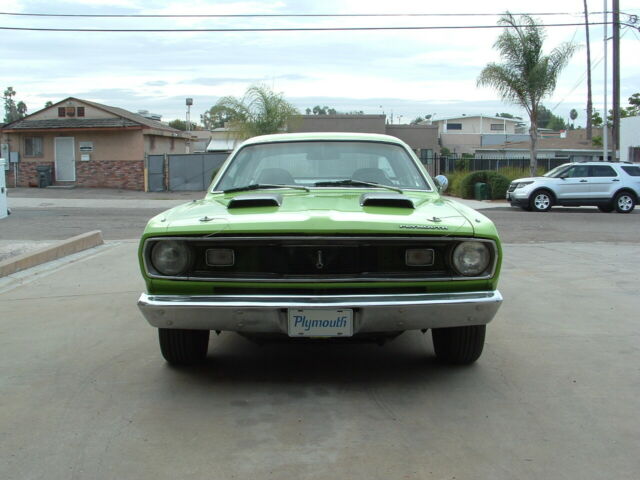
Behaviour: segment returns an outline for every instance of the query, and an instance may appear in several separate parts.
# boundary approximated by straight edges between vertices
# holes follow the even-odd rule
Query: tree
[[[577,120],[578,114],[577,110],[573,109],[571,109],[569,115],[570,118],[572,122],[571,129],[575,128],[574,125],[576,118]]]
[[[275,93],[269,87],[262,85],[256,85],[249,88],[242,99],[231,96],[222,97],[211,109],[218,109],[227,113],[231,119],[228,123],[237,137],[244,139],[259,135],[277,133],[285,130],[290,117],[299,113],[295,106],[285,100],[282,93]]]
[[[48,100],[45,104],[45,108],[47,108],[53,106],[53,102],[49,100],[49,102]]]
[[[538,114],[538,128],[545,128],[553,130],[562,130],[566,129],[566,124],[563,118],[556,116],[553,112],[540,104]]]
[[[329,106],[324,106],[316,105],[312,109],[308,108],[305,110],[308,116],[312,113],[314,114],[312,115],[336,115],[338,112],[333,108],[327,107]]]
[[[514,117],[515,116],[509,113],[496,113],[495,117],[504,118],[513,119]]]
[[[8,123],[13,122],[20,119],[25,117],[27,112],[27,105],[22,101],[16,102],[14,98],[17,92],[12,87],[8,87],[4,92],[4,96],[3,97],[4,101],[5,113],[4,122]]]
[[[591,121],[592,126],[597,128],[602,127],[603,123],[603,120],[600,114],[597,110],[593,110]]]
[[[171,121],[168,123],[169,126],[178,130],[185,131],[187,130],[187,126],[186,121],[180,119],[176,119]]]
[[[635,93],[629,97],[628,100],[629,105],[630,105],[627,109],[628,116],[636,116],[640,115],[640,93]]]
[[[225,106],[216,104],[203,114],[201,116],[201,122],[205,129],[210,130],[225,127],[226,124],[237,119],[237,112],[234,111]]]
[[[555,90],[558,78],[575,50],[575,46],[570,43],[565,43],[554,49],[547,56],[543,52],[543,45],[545,37],[544,29],[528,15],[521,15],[518,20],[508,12],[497,22],[506,28],[494,44],[503,60],[502,64],[490,63],[483,69],[477,81],[478,86],[487,86],[496,89],[503,100],[523,107],[529,116],[530,124],[530,169],[532,177],[537,174],[537,141],[538,115],[541,101]]]

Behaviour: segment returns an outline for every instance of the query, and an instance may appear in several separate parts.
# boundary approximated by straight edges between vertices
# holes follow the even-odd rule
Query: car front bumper
[[[491,321],[502,303],[502,297],[499,290],[489,291],[454,293],[436,293],[389,295],[345,295],[308,297],[304,296],[261,295],[245,296],[222,295],[214,296],[156,295],[142,294],[138,301],[139,308],[153,327],[164,328],[214,330],[253,333],[288,333],[288,309],[353,309],[353,334],[397,331],[477,325],[484,325]]]

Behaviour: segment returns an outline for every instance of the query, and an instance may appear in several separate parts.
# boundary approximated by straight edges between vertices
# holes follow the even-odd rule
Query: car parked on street
[[[190,364],[206,358],[210,332],[230,331],[261,340],[290,336],[292,341],[329,339],[387,341],[408,330],[432,331],[434,350],[440,360],[455,364],[471,364],[482,354],[486,327],[503,301],[497,288],[502,252],[497,230],[490,220],[474,210],[440,195],[448,183],[445,177],[431,178],[408,145],[393,136],[365,134],[308,133],[254,137],[240,145],[218,172],[205,198],[169,210],[150,219],[139,244],[139,260],[147,290],[137,302],[148,322],[159,330],[160,351],[171,364]]]
[[[512,206],[517,206],[529,211],[545,212],[556,206],[596,206],[603,212],[631,213],[640,197],[640,166],[628,163],[583,162],[562,164],[539,177],[520,178],[512,181],[505,196]]]

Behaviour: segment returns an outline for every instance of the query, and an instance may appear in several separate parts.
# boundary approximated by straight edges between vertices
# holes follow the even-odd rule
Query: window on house
[[[66,115],[66,108],[64,107],[59,107],[58,110],[58,117],[65,117]]]
[[[85,108],[83,107],[77,107],[77,116],[80,117],[84,117],[85,115]]]
[[[490,130],[493,131],[504,131],[504,124],[491,124],[490,126]]]
[[[24,153],[25,157],[41,157],[43,154],[43,141],[42,137],[25,137],[24,142]]]
[[[66,116],[70,117],[74,117],[76,113],[76,108],[74,107],[66,107]]]
[[[447,123],[447,131],[452,130],[462,130],[462,124],[460,123]]]

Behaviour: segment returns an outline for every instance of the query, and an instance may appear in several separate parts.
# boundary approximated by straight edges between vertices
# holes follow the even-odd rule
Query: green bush
[[[476,171],[467,174],[459,181],[458,192],[459,196],[466,199],[474,199],[474,185],[479,182],[488,184],[488,191],[490,199],[500,199],[504,198],[511,180],[505,176],[493,171]]]

